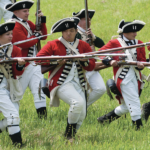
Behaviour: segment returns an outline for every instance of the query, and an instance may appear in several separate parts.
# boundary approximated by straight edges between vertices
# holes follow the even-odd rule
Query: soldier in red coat
[[[119,61],[120,57],[116,56],[112,58],[107,58],[103,60],[104,65],[109,65],[113,66],[113,70],[115,82],[120,94],[119,93],[116,97],[119,101],[121,105],[115,108],[114,110],[103,116],[98,118],[98,121],[102,123],[107,120],[110,122],[129,112],[132,120],[134,124],[136,124],[137,129],[141,127],[142,125],[141,116],[140,101],[139,97],[143,84],[141,70],[144,69],[144,65],[140,62],[137,62],[137,67],[131,66],[123,66],[119,67],[116,62]],[[123,47],[131,45],[141,44],[143,42],[134,38],[137,36],[137,32],[141,30],[144,27],[145,23],[141,21],[137,20],[136,20],[132,22],[124,22],[124,20],[123,20],[119,23],[119,27],[118,32],[120,35],[117,39],[111,40],[104,46],[99,50],[103,50],[112,48]],[[138,61],[146,61],[146,56],[144,47],[140,48],[134,48],[130,50],[127,49],[124,53],[129,54],[125,60]]]
[[[10,64],[1,64],[0,67],[0,110],[4,116],[4,119],[0,121],[0,133],[1,133],[7,129],[10,137],[14,145],[18,145],[22,146],[22,141],[20,129],[19,124],[20,121],[19,116],[19,100],[22,99],[22,93],[23,93],[20,83],[19,85],[19,81],[17,78],[18,72],[20,75],[19,70],[20,72],[24,69],[25,65],[25,61],[20,58],[18,58],[18,63]],[[15,25],[15,22],[11,21],[9,21],[5,23],[0,25],[0,45],[3,45],[8,43],[11,42],[13,36],[12,35],[12,31]],[[18,47],[10,45],[11,46],[6,46],[2,49],[0,49],[0,53],[2,57],[2,55],[6,55],[9,57],[22,57],[21,51]]]
[[[150,115],[150,102],[146,102],[148,103],[144,103],[142,106],[142,115],[143,119],[147,122]],[[147,48],[150,52],[150,46],[147,46]],[[149,59],[146,61],[150,61]]]
[[[46,17],[44,16],[43,15],[41,11],[40,12],[38,16],[41,17],[42,26],[41,27],[41,31],[36,31],[35,28],[36,30],[35,24],[28,20],[29,14],[29,10],[34,3],[33,1],[24,0],[20,1],[19,1],[13,4],[7,4],[5,8],[10,11],[13,12],[13,19],[16,23],[13,34],[13,38],[12,43],[24,40],[30,39],[41,36],[41,35],[45,35],[47,34],[46,21]],[[39,97],[38,90],[40,81],[43,77],[42,73],[41,75],[41,70],[40,66],[33,66],[33,62],[31,62],[31,64],[27,62],[26,65],[26,67],[23,73],[20,77],[20,81],[22,85],[23,89],[23,92],[25,92],[26,88],[29,87],[32,93],[33,94],[35,107],[37,111],[39,117],[44,116],[45,118],[47,114],[46,109],[46,98],[42,91],[41,92],[41,97]],[[35,44],[38,43],[39,39],[34,39],[36,40],[29,41],[29,42],[18,45],[21,48],[23,57],[31,57],[36,56],[37,51],[36,46]],[[46,40],[46,37],[44,37],[40,40]]]
[[[83,71],[83,69],[86,70],[91,71],[94,69],[95,65],[95,60],[93,59],[86,60],[82,59],[84,60],[74,60],[70,61],[68,60],[64,60],[59,62],[47,61],[49,66],[49,64],[58,64],[56,68],[50,71],[49,72],[49,80],[50,102],[50,106],[53,106],[58,107],[59,105],[59,99],[63,100],[66,103],[70,106],[68,114],[67,125],[66,129],[65,136],[69,139],[75,136],[76,131],[81,125],[86,115],[86,98],[85,93],[86,83]],[[87,43],[76,38],[75,38],[77,31],[77,25],[80,19],[76,17],[71,17],[73,18],[66,18],[61,20],[54,24],[51,30],[52,33],[58,32],[62,32],[62,36],[58,39],[51,41],[48,42],[41,50],[37,55],[38,56],[48,56],[57,55],[61,56],[70,55],[75,55],[83,53],[92,52],[92,51],[91,47]]]
[[[87,71],[86,73],[86,77],[90,86],[91,90],[88,90],[88,101],[87,105],[88,107],[94,103],[96,101],[101,98],[104,93],[105,93],[106,89],[105,84],[102,77],[98,71]],[[85,9],[82,9],[82,10],[76,13],[74,11],[73,15],[72,13],[73,17],[77,17],[80,18],[80,21],[77,27],[78,29],[77,35],[76,36],[77,38],[82,40],[86,42],[87,42],[87,36],[89,33],[92,37],[93,45],[91,47],[94,52],[96,47],[100,48],[105,45],[102,39],[98,37],[93,34],[90,28],[86,32],[86,24],[85,13]],[[95,13],[95,10],[88,10],[89,22],[89,26],[91,26],[91,21]]]

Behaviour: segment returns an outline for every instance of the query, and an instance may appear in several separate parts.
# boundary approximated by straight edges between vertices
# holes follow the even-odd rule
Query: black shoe
[[[98,118],[97,117],[98,122],[102,123],[107,122],[111,123],[113,121],[119,118],[120,118],[120,116],[116,115],[114,111],[114,110],[105,115]]]
[[[12,135],[9,135],[12,141],[14,146],[16,146],[20,148],[22,145],[22,141],[21,132],[19,132]]]
[[[76,131],[76,127],[77,123],[73,124],[71,124],[67,123],[66,131],[65,132],[65,136],[68,140],[75,137]]]
[[[136,126],[136,130],[139,130],[141,126],[143,126],[141,119],[139,119],[135,121],[132,120],[133,124]]]
[[[38,116],[40,119],[45,118],[46,120],[47,116],[47,112],[46,107],[40,107],[42,108],[36,109],[37,111]]]
[[[150,114],[150,102],[143,104],[142,107],[142,119],[143,117],[146,121],[146,123],[148,119]]]
[[[1,129],[0,132],[1,133],[2,133]]]

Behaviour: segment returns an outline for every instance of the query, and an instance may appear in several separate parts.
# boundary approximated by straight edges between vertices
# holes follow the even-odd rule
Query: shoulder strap
[[[79,39],[76,39],[76,40],[73,46],[68,43],[64,38],[60,37],[59,39],[62,43],[63,45],[69,49],[70,49],[78,55],[79,54],[81,54],[75,49],[77,48],[79,43]]]
[[[4,66],[5,65],[0,65],[0,68],[2,72],[6,78],[7,79],[9,79],[9,75]],[[7,54],[10,58],[13,50],[13,46],[11,46],[13,45],[9,46],[7,53]],[[9,65],[7,64],[8,72],[9,70]]]
[[[3,73],[5,74],[3,75],[7,78],[5,79],[9,79],[9,76],[6,70],[3,65],[0,65],[0,68],[2,72]]]
[[[134,55],[132,50],[129,51],[134,61],[137,61],[137,59],[135,55]],[[136,44],[138,43],[138,40],[135,40]],[[136,50],[136,48],[133,49]]]
[[[10,58],[13,50],[13,45],[10,45],[8,49],[7,54]]]
[[[132,50],[130,50],[126,49],[125,53],[127,54],[131,54],[127,56],[128,60],[134,61],[133,60],[133,59],[136,60],[134,55],[134,58],[133,55]],[[127,47],[128,46],[122,38],[117,38],[117,39],[121,45],[123,47]],[[132,48],[135,49],[137,48]]]
[[[81,36],[82,41],[86,41],[86,37],[87,38],[85,33],[78,29],[78,32]]]
[[[85,36],[87,35],[79,29],[78,28],[78,32],[82,35],[86,35]]]
[[[136,61],[137,60],[135,56],[132,51],[137,49],[135,48],[134,48],[130,50],[127,49],[125,52],[127,54],[131,54],[127,56],[129,60],[134,61],[132,60]],[[122,47],[128,46],[122,38],[117,38],[120,43]],[[140,76],[139,71],[134,68],[136,67],[133,67],[138,79],[142,82]],[[117,76],[121,71],[120,67],[116,75],[116,79],[119,77]],[[135,40],[136,44],[138,43],[138,40]]]
[[[11,20],[14,21],[15,21],[19,23],[26,28],[26,29],[32,36],[32,33],[29,27],[24,23],[14,18],[14,19]]]
[[[57,66],[50,75],[48,79],[48,84],[50,83],[51,79],[54,77],[55,74],[59,71],[59,69],[62,67],[62,65]],[[49,85],[48,86],[49,86]]]

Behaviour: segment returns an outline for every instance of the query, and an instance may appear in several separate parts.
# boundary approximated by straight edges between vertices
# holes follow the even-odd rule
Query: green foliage
[[[36,112],[34,105],[33,97],[30,90],[28,88],[23,98],[20,102],[20,118],[21,120],[20,125],[22,133],[23,141],[27,143],[26,147],[23,149],[36,149],[40,150],[57,149],[76,149],[80,150],[85,149],[90,149],[123,150],[130,150],[149,149],[150,141],[150,133],[149,131],[150,127],[149,125],[150,121],[146,124],[143,120],[144,127],[139,131],[135,131],[133,128],[131,119],[128,113],[126,119],[124,116],[110,124],[101,125],[97,122],[97,118],[108,112],[112,110],[117,106],[118,106],[118,102],[115,100],[110,101],[108,96],[106,94],[91,106],[89,107],[87,116],[77,134],[76,139],[73,145],[67,143],[67,142],[63,136],[67,122],[66,121],[69,106],[62,101],[59,108],[49,108],[49,98],[47,101],[48,116],[47,120],[38,120]],[[123,19],[126,21],[139,20],[146,22],[146,26],[139,32],[137,38],[144,42],[148,42],[150,38],[149,37],[150,22],[149,18],[150,6],[149,0],[89,0],[89,9],[93,9],[96,10],[95,16],[92,20],[92,25],[91,27],[94,34],[102,38],[106,43],[110,40],[112,36],[117,34],[116,31],[117,31],[119,22]],[[41,0],[41,8],[43,12],[47,17],[47,27],[49,33],[53,24],[57,21],[63,18],[71,16],[72,12],[76,12],[84,8],[84,1],[82,0],[75,1],[65,0],[66,1],[58,0]],[[16,149],[10,144],[11,142],[7,132],[3,132],[0,136],[0,150],[8,149],[9,150]],[[100,72],[105,82],[113,76],[112,68],[111,68],[100,71]],[[141,104],[148,102],[150,98],[149,93],[149,87],[144,89],[141,98]],[[44,46],[48,41],[56,39],[62,35],[58,33],[48,37],[46,41],[42,41],[42,46]],[[34,4],[30,11],[30,17],[29,19],[35,22],[35,16],[34,16],[36,8]],[[142,72],[148,76],[150,70],[146,69]],[[0,119],[4,118],[0,114]],[[147,48],[146,50],[148,55]],[[47,74],[44,76],[47,77]]]

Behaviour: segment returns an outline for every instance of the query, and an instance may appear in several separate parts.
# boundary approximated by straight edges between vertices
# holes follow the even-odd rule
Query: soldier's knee
[[[78,101],[74,100],[71,101],[73,102],[71,102],[69,111],[75,113],[81,113],[82,110],[84,105],[85,105],[85,101],[84,103],[85,100],[83,98],[79,98],[81,99],[78,99]]]
[[[12,126],[19,125],[20,121],[20,120],[19,116],[12,116],[8,118],[7,119],[7,125],[8,127]]]
[[[129,111],[125,104],[123,104],[121,105],[117,107],[116,106],[115,113],[116,114],[118,114],[116,115],[121,116],[129,112]]]

